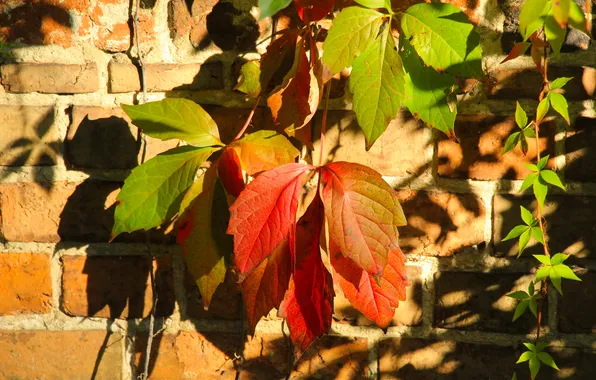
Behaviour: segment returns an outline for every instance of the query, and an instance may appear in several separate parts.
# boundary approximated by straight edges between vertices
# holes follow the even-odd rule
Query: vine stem
[[[320,139],[319,166],[322,166],[323,164],[324,144],[326,128],[327,121],[328,107],[329,100],[331,87],[331,82],[328,82],[325,89],[325,100],[323,113],[321,127]]]
[[[253,118],[259,103],[261,99],[260,95],[256,100],[254,105],[245,123],[242,128],[233,140],[234,141],[236,141],[240,139],[245,132],[249,126]]]

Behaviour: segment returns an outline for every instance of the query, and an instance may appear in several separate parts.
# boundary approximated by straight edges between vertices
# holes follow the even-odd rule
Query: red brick
[[[50,269],[50,258],[48,254],[37,254],[21,252],[19,253],[0,253],[0,292],[2,296],[0,299],[0,315],[27,314],[41,314],[50,312],[52,305],[52,291]]]
[[[504,347],[448,341],[443,341],[403,338],[393,338],[382,341],[379,348],[379,363],[380,379],[420,380],[433,379],[489,379],[510,380],[515,367],[517,351],[512,347]]]
[[[67,163],[70,167],[92,169],[131,169],[138,165],[141,161],[144,148],[140,146],[138,139],[138,129],[131,124],[129,119],[121,108],[113,108],[82,106],[74,106],[72,113],[72,122],[69,128],[65,146],[65,154]],[[175,140],[164,141],[147,136],[147,146],[144,160],[148,160],[169,149],[176,147],[179,142]]]
[[[0,125],[5,126],[0,137],[0,165],[7,166],[50,166],[56,164],[60,149],[59,135],[55,123],[54,109],[50,106],[16,106],[0,105]]]
[[[536,329],[536,318],[529,312],[514,323],[511,322],[517,301],[505,295],[517,290],[527,291],[528,283],[534,276],[521,274],[495,273],[447,272],[440,272],[435,275],[435,297],[434,326],[450,329],[516,333],[524,333]],[[546,324],[547,312],[544,304],[543,324]]]
[[[423,285],[421,275],[421,268],[413,266],[407,266],[407,274],[410,284],[406,289],[406,301],[400,302],[392,322],[392,325],[416,326],[421,324],[422,320],[422,297]],[[348,300],[342,294],[340,289],[336,289],[336,296],[334,302],[334,319],[360,325],[374,325],[374,323],[352,307]]]
[[[151,287],[149,277],[150,261],[147,257],[64,256],[61,260],[64,268],[62,278],[62,307],[65,313],[75,316],[113,318],[138,318],[147,317],[150,313],[153,302]],[[173,271],[170,258],[161,258],[156,263],[155,274],[158,299],[156,315],[161,316],[170,316],[174,308]]]
[[[123,359],[124,336],[118,333],[112,333],[106,338],[107,331],[0,331],[0,378],[7,379],[88,379],[93,373],[95,379],[121,379]]]
[[[205,310],[199,290],[191,274],[187,272],[185,279],[185,285],[187,301],[186,316],[190,318],[216,320],[238,320],[242,319],[243,311],[242,297],[237,282],[237,278],[230,272],[227,273],[225,282],[220,284],[213,296],[208,310]]]
[[[99,90],[99,76],[96,63],[92,62],[83,65],[69,64],[50,64],[24,63],[3,65],[1,69],[2,77],[2,83],[7,91],[16,93],[33,92],[61,94],[66,94],[87,93],[94,92]]]
[[[210,334],[202,334],[198,332],[183,331],[177,335],[159,334],[153,342],[153,352],[150,365],[149,379],[155,380],[184,379],[211,380],[220,379],[235,379],[236,374],[234,354],[240,355],[244,339],[238,335]],[[142,372],[146,349],[146,336],[141,336],[136,338],[135,347],[135,360],[138,375]]]
[[[278,379],[285,378],[290,371],[292,366],[290,359],[293,354],[289,337],[281,334],[264,334],[258,333],[253,336],[247,338],[244,348],[243,355],[244,359],[241,368],[239,379],[245,380],[252,379]]]
[[[506,140],[511,133],[519,131],[513,116],[507,118],[491,116],[475,116],[471,117],[458,117],[455,126],[455,133],[460,143],[443,138],[438,143],[437,171],[440,176],[451,178],[464,179],[495,180],[504,178],[509,179],[522,179],[531,172],[525,165],[536,161],[535,139],[530,139],[528,153],[524,156],[519,146],[509,153],[502,155],[503,148]],[[541,155],[550,154],[551,158],[548,164],[552,168],[554,153],[554,145],[555,123],[543,123],[541,127]]]
[[[596,303],[596,294],[593,289],[596,289],[596,272],[585,272],[583,273],[577,273],[582,280],[582,282],[563,280],[563,296],[559,297],[558,314],[558,324],[560,332],[569,333],[586,333],[591,334],[596,333],[596,309],[594,306]],[[577,306],[582,304],[582,308]]]
[[[324,160],[356,162],[371,167],[384,175],[390,175],[405,176],[420,173],[430,166],[430,161],[427,157],[425,151],[429,144],[431,132],[412,118],[407,119],[406,115],[401,113],[398,118],[390,123],[386,131],[375,143],[370,150],[366,153],[364,136],[353,113],[342,111],[330,111],[328,115],[324,144]],[[322,115],[318,112],[313,121],[314,125],[313,134],[317,140],[320,134]],[[318,163],[320,148],[320,140],[314,143],[313,160]]]
[[[572,129],[567,134],[565,141],[566,160],[565,171],[565,178],[568,180],[583,182],[596,182],[596,152],[593,148],[596,144],[596,118],[578,117],[572,125]]]
[[[193,90],[217,90],[223,88],[223,65],[219,62],[199,64],[150,64],[146,65],[146,87],[148,91]],[[140,90],[140,81],[137,67],[131,64],[111,62],[109,66],[110,78],[110,91],[114,93],[131,92]]]
[[[417,191],[413,190],[398,190],[398,197],[403,208],[407,219],[407,225],[399,228],[400,236],[399,242],[404,253],[410,253],[437,256],[450,256],[467,247],[471,247],[483,243],[484,239],[485,209],[480,199],[472,194],[463,194]]]

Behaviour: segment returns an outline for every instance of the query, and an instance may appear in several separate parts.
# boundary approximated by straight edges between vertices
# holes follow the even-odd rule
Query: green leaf
[[[524,291],[516,291],[505,295],[508,297],[513,298],[517,300],[523,300],[531,297],[530,296],[530,295]]]
[[[545,265],[551,266],[551,261],[550,257],[549,257],[545,255],[533,255],[538,261]]]
[[[574,0],[555,0],[552,6],[554,19],[555,19],[561,28],[566,28],[568,19],[569,18],[570,2]]]
[[[589,36],[591,36],[591,34],[587,28],[587,25],[585,15],[582,9],[578,4],[573,1],[570,1],[569,17],[568,21],[569,25],[575,29],[579,30]]]
[[[561,77],[556,79],[550,83],[550,88],[551,92],[553,90],[559,89],[565,86],[569,81],[573,79],[572,77]]]
[[[437,3],[422,3],[411,6],[402,16],[401,25],[404,35],[409,40],[425,63],[439,70],[444,70],[457,76],[483,78],[481,63],[482,53],[479,34],[475,31],[473,25],[468,19],[466,15],[453,5]]]
[[[540,352],[544,351],[545,348],[548,347],[549,343],[542,341],[540,341],[536,343],[536,352]]]
[[[550,102],[552,106],[555,110],[557,112],[564,118],[568,125],[570,125],[570,119],[568,111],[568,105],[567,101],[564,96],[558,93],[551,92],[548,96],[550,98]]]
[[[534,281],[530,281],[529,285],[528,286],[528,294],[532,296],[534,295],[535,291],[535,286]]]
[[[515,371],[512,376],[511,380],[518,380],[516,373]]]
[[[382,8],[386,7],[388,1],[384,0],[355,0],[355,2],[365,7],[370,8]]]
[[[507,139],[505,143],[504,148],[501,154],[503,155],[510,151],[516,147],[520,139],[520,136],[521,132],[513,132]]]
[[[190,100],[170,98],[155,102],[151,102],[140,105],[120,105],[136,126],[142,129],[145,134],[162,140],[179,139],[193,145],[201,147],[214,146],[223,146],[219,136],[217,125],[209,115],[202,107]]]
[[[455,82],[454,78],[448,74],[441,74],[429,67],[425,66],[412,47],[406,38],[401,37],[399,46],[403,47],[401,54],[406,73],[405,82],[405,97],[403,102],[414,116],[424,121],[428,126],[439,130],[450,136],[453,135],[454,126],[456,115],[456,109],[452,111],[449,106],[448,95]]]
[[[541,177],[538,177],[536,181],[534,181],[533,187],[533,191],[536,198],[541,208],[544,207],[544,203],[547,195],[548,190],[548,186],[547,185]]]
[[[557,270],[561,277],[570,280],[577,281],[581,281],[581,280],[573,271],[573,270],[566,265],[562,264],[556,266]]]
[[[530,358],[529,362],[529,366],[531,374],[532,379],[535,379],[540,369],[540,362],[536,354],[535,354]]]
[[[536,281],[540,281],[548,277],[549,277],[550,272],[551,270],[551,266],[549,265],[550,266],[545,266],[540,268],[537,272],[536,277]]]
[[[570,256],[562,253],[558,253],[554,255],[550,260],[551,265],[558,265],[564,262],[564,261]]]
[[[294,162],[300,152],[296,149],[286,137],[274,131],[268,130],[262,130],[247,135],[241,139],[230,144],[230,147],[234,148],[239,159],[243,170],[247,172],[251,176],[263,171],[269,170],[282,165]]]
[[[520,192],[523,192],[533,185],[533,184],[537,177],[538,179],[538,173],[531,173],[527,175],[524,180],[521,187]]]
[[[261,71],[258,65],[254,62],[247,62],[242,66],[241,71],[241,78],[238,84],[235,89],[244,93],[253,98],[257,97],[261,92],[261,85],[260,81]]]
[[[560,266],[552,266],[550,271],[549,273],[549,277],[553,285],[562,296],[563,294],[561,284],[562,281],[560,272],[558,270]]]
[[[520,235],[519,242],[519,251],[518,258],[522,254],[530,239],[531,233],[531,232],[530,228],[528,228]]]
[[[403,65],[389,28],[385,30],[354,62],[349,82],[350,89],[353,94],[353,108],[355,112],[360,126],[364,133],[366,144],[366,150],[370,149],[374,143],[386,129],[390,121],[396,117],[404,97],[405,75]]]
[[[537,166],[538,170],[542,170],[545,168],[548,161],[550,157],[551,156],[547,155],[543,157],[538,161]]]
[[[333,73],[337,73],[348,67],[352,66],[356,57],[360,56],[373,42],[376,39],[383,21],[383,14],[374,10],[357,7],[349,7],[342,10],[340,14],[335,18],[324,43],[324,51],[322,59]]]
[[[528,137],[529,138],[534,138],[536,137],[534,129],[530,126],[527,126],[523,131],[524,136]]]
[[[258,0],[258,6],[260,10],[260,18],[261,20],[267,17],[271,17],[279,11],[285,8],[290,4],[292,0]]]
[[[516,122],[519,127],[523,129],[527,126],[528,120],[527,115],[523,108],[520,106],[519,102],[516,102],[516,109],[515,116]]]
[[[532,235],[536,241],[537,241],[544,245],[545,244],[544,240],[544,236],[542,231],[540,227],[532,227],[531,230]]]
[[[565,190],[565,187],[558,176],[554,171],[550,170],[542,170],[540,173],[540,177],[546,182],[550,184],[558,187],[564,190]]]
[[[525,351],[527,352],[522,353],[519,358],[517,362],[516,362],[517,364],[525,362],[529,360],[534,354],[534,353],[530,351]]]
[[[522,344],[532,352],[536,352],[536,348],[534,344],[530,343],[524,343]]]
[[[536,117],[536,123],[540,123],[548,111],[550,107],[550,102],[548,97],[545,97],[539,104],[537,108]]]
[[[529,300],[522,300],[517,306],[513,317],[513,321],[515,321],[524,314],[524,313],[527,309],[529,304]]]
[[[544,352],[541,352],[537,354],[538,357],[541,362],[557,370],[559,370],[559,369],[553,359],[548,353]]]
[[[557,22],[553,16],[552,11],[551,11],[546,18],[544,25],[547,40],[550,44],[555,56],[558,56],[565,39],[567,28],[562,28]]]
[[[522,6],[519,17],[519,29],[525,41],[544,24],[545,18],[551,6],[551,1],[543,0],[526,0]]]
[[[534,172],[538,172],[540,170],[537,165],[528,163],[528,164],[523,165],[530,170]]]
[[[130,232],[143,229],[147,230],[160,225],[171,218],[179,211],[182,198],[184,194],[193,183],[197,172],[201,164],[205,162],[216,149],[212,148],[198,148],[191,146],[181,146],[160,154],[142,165],[135,168],[126,180],[122,189],[118,196],[118,205],[115,211],[115,220],[110,240],[112,240],[122,232]]]
[[[527,225],[531,225],[533,220],[534,220],[532,213],[529,210],[522,206],[520,206],[521,216],[522,219]]]
[[[533,315],[537,318],[537,303],[535,299],[530,299],[529,302],[529,308]]]
[[[529,229],[529,227],[524,225],[518,225],[511,230],[506,237],[502,239],[502,241],[506,241],[511,239],[516,238],[522,234],[524,232]]]

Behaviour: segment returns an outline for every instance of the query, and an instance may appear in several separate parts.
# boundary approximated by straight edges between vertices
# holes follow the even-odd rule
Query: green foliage
[[[558,176],[554,171],[545,169],[549,156],[547,155],[540,160],[537,165],[531,164],[525,164],[533,173],[529,174],[524,180],[521,187],[522,192],[526,190],[532,185],[534,194],[535,195],[540,207],[543,207],[548,190],[548,184],[558,187],[565,191],[565,187]]]
[[[293,0],[258,0],[258,6],[260,10],[260,19],[263,19],[267,17],[271,17],[279,11],[287,7]]]
[[[365,7],[370,8],[384,8],[387,10],[391,13],[392,12],[391,5],[391,0],[355,0],[355,2]]]
[[[562,290],[561,285],[562,279],[565,279],[577,281],[582,281],[567,265],[563,264],[564,262],[569,256],[565,254],[559,253],[551,257],[544,255],[533,255],[543,266],[538,271],[536,275],[536,281],[540,281],[544,279],[549,278],[554,286],[562,296]]]
[[[529,362],[529,367],[531,374],[532,379],[535,379],[540,369],[541,364],[545,364],[559,371],[559,369],[550,354],[549,354],[543,350],[548,346],[548,343],[543,342],[539,342],[535,344],[529,343],[524,343],[524,345],[528,350],[522,353],[517,362],[518,363]]]
[[[260,81],[261,71],[258,65],[254,62],[248,62],[242,66],[241,71],[241,75],[240,80],[238,84],[234,89],[242,92],[246,94],[250,97],[255,98],[261,93],[261,83]]]
[[[510,240],[519,237],[519,251],[518,258],[522,254],[525,248],[529,242],[531,237],[534,237],[535,240],[543,244],[544,244],[544,238],[541,230],[538,224],[538,220],[533,217],[530,211],[520,205],[522,219],[526,225],[519,225],[513,228],[503,240],[504,241]]]
[[[528,119],[526,113],[517,101],[516,103],[516,110],[515,117],[517,126],[521,129],[519,130],[521,131],[512,133],[507,139],[503,150],[501,154],[503,155],[515,148],[519,144],[521,144],[521,148],[524,155],[527,153],[528,147],[528,138],[535,138],[535,133],[531,123],[528,124]]]
[[[520,301],[515,310],[513,318],[513,321],[515,321],[525,313],[529,309],[534,316],[537,317],[538,299],[541,298],[540,294],[535,292],[535,285],[533,281],[531,281],[528,287],[528,291],[518,291],[507,294],[507,296],[516,300]]]

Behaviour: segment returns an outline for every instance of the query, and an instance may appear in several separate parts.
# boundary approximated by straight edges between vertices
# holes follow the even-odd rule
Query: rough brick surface
[[[48,254],[35,254],[23,252],[15,253],[0,253],[0,293],[2,296],[0,299],[0,315],[25,314],[34,314],[47,313],[51,311],[52,303],[52,292],[50,272],[50,258]]]
[[[238,335],[212,334],[202,334],[198,332],[183,331],[176,335],[161,334],[153,342],[153,356],[150,363],[150,373],[149,378],[153,380],[182,379],[213,380],[217,379],[230,380],[235,379],[236,374],[234,354],[238,355],[242,352],[243,338]],[[146,336],[141,336],[136,338],[135,347],[135,362],[138,368],[142,368],[145,359],[146,345]],[[138,374],[143,371],[137,370]]]
[[[384,380],[393,379],[406,380],[449,379],[489,379],[510,380],[515,367],[516,353],[514,347],[503,347],[445,341],[400,338],[381,340],[379,351],[379,364],[380,378]]]
[[[153,301],[149,277],[149,272],[151,265],[149,258],[141,257],[104,257],[64,256],[61,260],[63,265],[62,286],[62,308],[65,313],[75,316],[112,318],[139,318],[149,316]],[[158,296],[157,316],[169,316],[173,311],[174,307],[173,284],[173,271],[170,258],[164,258],[157,261],[155,266],[156,288]]]
[[[449,256],[464,248],[483,243],[484,239],[484,227],[485,209],[480,199],[472,194],[456,194],[407,190],[398,190],[398,197],[406,215],[408,225],[399,228],[400,236],[400,245],[404,253],[412,253],[436,256]]]
[[[121,108],[113,108],[82,106],[74,106],[72,112],[72,121],[65,144],[65,157],[68,165],[73,168],[92,169],[131,169],[141,163],[144,147],[142,147],[138,139],[138,129],[130,124],[130,120]],[[147,145],[145,153],[145,160],[149,160],[158,154],[174,147],[178,144],[177,140],[164,141],[147,137]]]
[[[578,117],[573,124],[572,130],[568,132],[565,141],[566,162],[565,173],[565,177],[567,180],[583,182],[596,182],[596,135],[594,125],[596,125],[596,119],[584,117]]]
[[[545,373],[540,373],[541,378],[548,379],[567,379],[590,380],[596,378],[596,367],[594,363],[596,359],[596,351],[588,349],[566,348],[556,347],[558,348],[548,348],[555,362],[560,369],[559,371],[546,370]]]
[[[365,140],[357,121],[354,113],[342,111],[330,111],[328,115],[324,144],[323,160],[327,161],[343,161],[354,162],[369,166],[384,175],[393,176],[416,176],[429,167],[430,162],[424,150],[431,144],[431,131],[417,122],[407,113],[400,113],[397,119],[390,123],[385,133],[379,138],[368,152],[365,151]],[[320,141],[318,141],[323,116],[319,112],[313,120],[314,127],[312,132],[315,137],[313,160],[318,163],[320,152]]]
[[[421,275],[421,268],[414,266],[407,266],[407,274],[410,284],[406,289],[406,301],[400,302],[391,325],[417,326],[422,322],[422,297],[423,285]],[[334,302],[334,318],[340,321],[360,325],[374,325],[374,322],[369,320],[354,308],[351,305],[338,288],[336,291],[336,296]]]
[[[481,273],[451,272],[440,272],[435,275],[435,298],[434,324],[439,327],[462,330],[473,330],[516,333],[524,333],[536,328],[536,320],[529,312],[514,323],[511,322],[517,301],[505,295],[517,290],[527,290],[531,276],[519,274],[495,273],[491,274]],[[542,321],[546,322],[546,318]]]
[[[221,63],[217,62],[197,64],[148,64],[145,69],[146,75],[146,90],[151,91],[192,90],[217,90],[223,88],[223,67]],[[109,66],[110,80],[109,88],[112,93],[118,93],[140,91],[140,79],[137,67],[131,64],[111,62]]]
[[[8,92],[18,93],[33,92],[63,94],[92,93],[99,90],[99,77],[97,65],[93,61],[82,65],[41,64],[29,63],[11,64],[3,65],[1,70],[2,76],[2,84]]]
[[[596,237],[594,233],[596,198],[591,196],[553,195],[549,194],[545,203],[544,213],[548,230],[549,245],[552,252],[564,252],[578,258],[587,258],[591,259],[595,258]],[[531,196],[520,197],[512,195],[497,195],[494,199],[493,236],[495,256],[513,256],[518,254],[517,238],[510,241],[500,241],[514,226],[521,223],[520,210],[520,204],[530,210],[536,210],[537,204]],[[531,240],[523,256],[542,253],[542,249],[535,241]]]
[[[115,380],[121,378],[123,359],[124,336],[118,333],[112,333],[106,338],[107,331],[22,331],[18,332],[0,331],[0,379],[88,379],[92,374],[96,374],[95,379]]]
[[[559,331],[567,333],[596,333],[596,310],[593,306],[596,302],[596,295],[594,291],[596,287],[596,272],[578,273],[583,282],[569,281],[563,279],[563,296],[559,298],[558,320]],[[578,307],[578,305],[583,305],[586,307]]]
[[[0,125],[4,127],[0,136],[0,165],[5,166],[50,166],[56,164],[57,158],[60,153],[60,139],[55,123],[54,107],[32,106],[16,106],[0,105]]]
[[[496,180],[504,178],[511,179],[522,179],[531,172],[524,164],[535,162],[536,154],[534,143],[530,143],[528,153],[524,156],[519,146],[512,151],[503,156],[501,155],[506,139],[510,134],[519,130],[513,116],[507,118],[491,116],[463,116],[456,119],[455,130],[459,143],[443,138],[438,143],[437,171],[440,176],[461,179]],[[555,127],[553,122],[541,126],[541,155],[550,154],[551,158],[549,166],[553,164],[554,150],[554,137]]]

